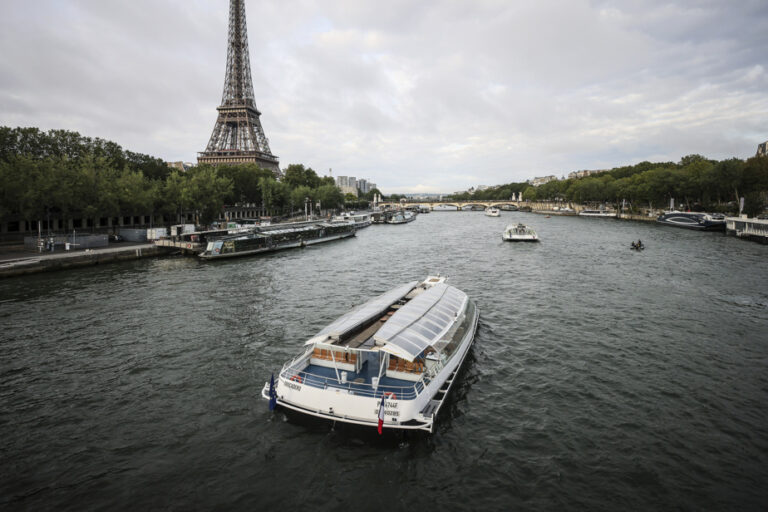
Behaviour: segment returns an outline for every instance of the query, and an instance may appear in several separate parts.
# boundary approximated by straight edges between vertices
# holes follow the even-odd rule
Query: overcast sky
[[[717,159],[754,156],[758,143],[768,140],[768,0],[623,1],[423,0],[246,1],[251,69],[262,124],[282,167],[298,162],[324,173],[371,178],[385,192],[449,192],[583,169],[602,169],[644,161],[676,161],[693,152]],[[0,11],[0,125],[64,129],[115,141],[125,148],[170,160],[196,161],[212,132],[223,88],[226,60],[228,0],[1,0]]]

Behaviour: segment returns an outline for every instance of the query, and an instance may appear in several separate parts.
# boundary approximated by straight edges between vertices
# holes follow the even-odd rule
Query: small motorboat
[[[631,247],[629,247],[633,250],[640,251],[644,250],[645,246],[643,244],[639,239],[637,242],[631,242]]]
[[[525,242],[538,242],[539,238],[535,230],[519,222],[517,225],[511,224],[507,226],[502,236],[502,240],[516,242],[520,241]]]
[[[490,207],[485,210],[485,215],[491,217],[499,217],[500,215],[500,210],[494,207]]]

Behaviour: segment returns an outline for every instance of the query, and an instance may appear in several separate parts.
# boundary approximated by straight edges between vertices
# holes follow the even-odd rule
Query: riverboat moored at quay
[[[601,210],[592,210],[586,209],[579,212],[578,215],[584,217],[596,217],[611,218],[615,218],[617,215],[615,211]]]
[[[356,229],[358,230],[371,225],[372,221],[371,215],[367,213],[358,213],[351,212],[347,213],[342,213],[341,215],[335,216],[331,218],[331,222],[337,223],[340,222],[353,222]]]
[[[416,219],[416,215],[414,212],[407,210],[401,210],[395,212],[390,216],[386,218],[385,222],[388,224],[403,224],[411,222]]]
[[[726,227],[725,215],[712,215],[701,212],[691,212],[669,211],[658,216],[657,222],[661,224],[702,231],[725,231]]]
[[[205,250],[198,255],[202,258],[208,260],[244,256],[278,250],[305,246],[355,236],[356,229],[353,222],[303,222],[301,223],[272,225],[267,227],[256,227],[248,233],[221,237],[208,241]]]
[[[438,413],[474,340],[479,314],[474,302],[463,292],[445,283],[446,278],[438,275],[399,286],[351,310],[306,341],[302,353],[283,366],[277,377],[267,382],[262,389],[263,398],[270,400],[270,408],[281,407],[307,415],[334,421],[365,426],[384,428],[432,431]]]

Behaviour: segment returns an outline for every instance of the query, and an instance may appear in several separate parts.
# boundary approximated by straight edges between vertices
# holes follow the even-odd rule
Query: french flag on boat
[[[385,412],[384,404],[385,398],[384,394],[382,394],[380,408],[379,407],[378,417],[378,434],[380,435],[382,434],[382,430],[384,419],[384,410]]]

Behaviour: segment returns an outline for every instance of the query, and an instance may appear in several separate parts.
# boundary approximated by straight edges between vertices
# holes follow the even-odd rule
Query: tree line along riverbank
[[[743,160],[735,158],[720,161],[708,159],[700,155],[688,155],[677,162],[644,162],[597,172],[582,178],[556,179],[535,187],[527,183],[511,183],[472,192],[451,195],[451,199],[458,201],[479,200],[507,200],[521,192],[524,200],[532,201],[570,202],[576,204],[608,204],[617,208],[623,204],[628,213],[640,214],[643,209],[660,209],[670,204],[670,199],[675,199],[677,204],[687,208],[727,214],[738,214],[740,198],[744,197],[744,213],[754,216],[764,211],[768,203],[768,156],[757,156]]]
[[[78,219],[80,226],[85,228],[100,224],[97,219],[130,216],[162,216],[172,223],[185,212],[194,212],[199,223],[208,223],[218,218],[223,206],[243,203],[258,204],[263,215],[285,215],[304,209],[306,203],[322,205],[323,209],[341,208],[347,202],[356,207],[367,206],[367,198],[345,197],[330,177],[319,177],[315,171],[300,164],[289,165],[280,180],[270,171],[251,164],[216,167],[199,165],[185,171],[170,168],[162,159],[126,150],[116,143],[98,138],[91,138],[66,130],[41,131],[36,128],[18,128],[0,127],[0,223],[18,227],[20,222],[37,224],[40,220],[46,230],[51,219],[67,220]],[[56,222],[53,227],[68,226],[69,222]],[[381,192],[374,190],[367,195]]]

